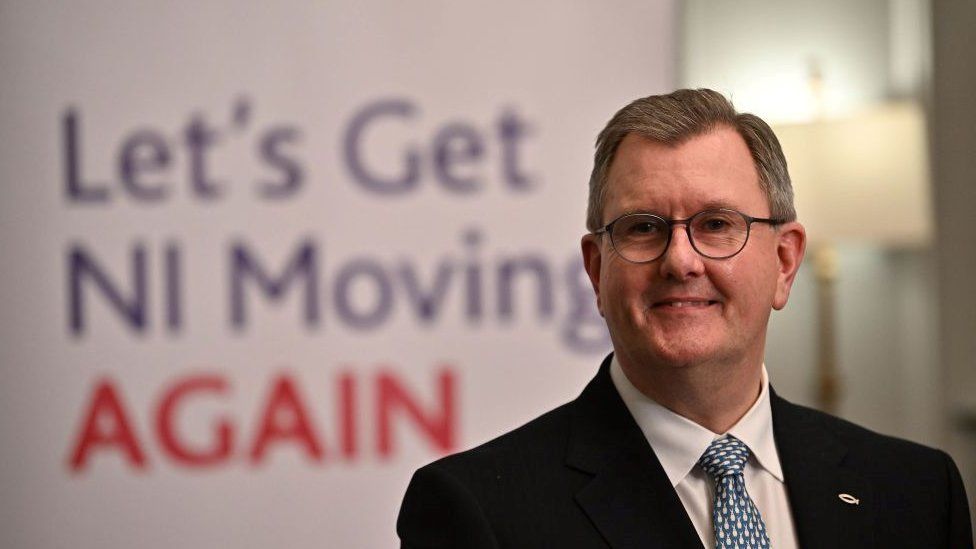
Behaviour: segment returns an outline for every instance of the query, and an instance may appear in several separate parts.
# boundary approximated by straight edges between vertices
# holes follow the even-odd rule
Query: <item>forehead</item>
[[[637,211],[648,211],[673,217],[687,216],[711,207],[725,207],[739,210],[754,216],[768,216],[768,204],[759,184],[758,173],[748,147],[743,139],[734,129],[723,126],[689,139],[677,145],[665,144],[631,133],[621,142],[608,175],[608,193],[603,217],[608,221],[626,213]]]

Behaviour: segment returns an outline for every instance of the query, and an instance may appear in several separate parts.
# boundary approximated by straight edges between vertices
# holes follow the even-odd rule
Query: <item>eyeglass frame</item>
[[[734,209],[726,208],[711,208],[700,211],[685,219],[668,219],[662,216],[645,212],[635,212],[624,214],[597,230],[591,233],[595,235],[607,234],[613,248],[621,258],[630,263],[637,264],[644,264],[658,260],[666,254],[673,238],[674,229],[675,225],[684,225],[685,230],[688,240],[695,252],[705,258],[719,260],[729,259],[742,252],[749,240],[751,233],[751,225],[756,222],[769,224],[771,226],[782,225],[788,221],[784,219],[754,217]],[[746,235],[740,248],[732,254],[718,257],[707,255],[700,250],[691,234],[691,221],[701,215],[710,212],[730,212],[739,215],[746,221]],[[612,226],[622,219],[634,216],[644,216],[656,218],[664,222],[668,228],[668,237],[660,254],[650,259],[642,261],[636,261],[629,259],[623,254],[618,251],[613,239]]]

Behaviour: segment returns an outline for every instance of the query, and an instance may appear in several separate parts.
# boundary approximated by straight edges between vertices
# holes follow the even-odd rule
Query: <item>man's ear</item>
[[[778,228],[777,240],[778,276],[776,290],[773,302],[773,308],[780,311],[787,303],[791,289],[804,255],[806,244],[806,235],[804,227],[799,223],[794,221],[785,224]]]
[[[584,267],[590,280],[592,286],[597,300],[597,307],[602,317],[604,315],[601,298],[600,287],[600,277],[602,261],[601,236],[588,233],[582,237],[581,244]]]

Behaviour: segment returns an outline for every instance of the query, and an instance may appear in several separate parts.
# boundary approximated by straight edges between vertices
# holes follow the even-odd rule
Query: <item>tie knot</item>
[[[742,441],[728,434],[726,437],[713,441],[700,458],[698,462],[705,471],[712,477],[716,479],[731,475],[742,474],[745,463],[749,456],[749,449]]]

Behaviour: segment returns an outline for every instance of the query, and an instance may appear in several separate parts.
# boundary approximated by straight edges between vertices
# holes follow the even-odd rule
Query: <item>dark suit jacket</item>
[[[477,448],[441,459],[417,471],[408,488],[396,526],[404,548],[504,548],[701,548],[699,537],[658,460],[612,384],[607,357],[597,375],[577,399]],[[772,393],[771,400],[775,439],[780,456],[799,542],[803,548],[973,548],[973,539],[966,495],[956,466],[946,453],[872,432],[847,422],[788,402]],[[860,500],[857,504],[845,503],[838,496],[844,492]]]

